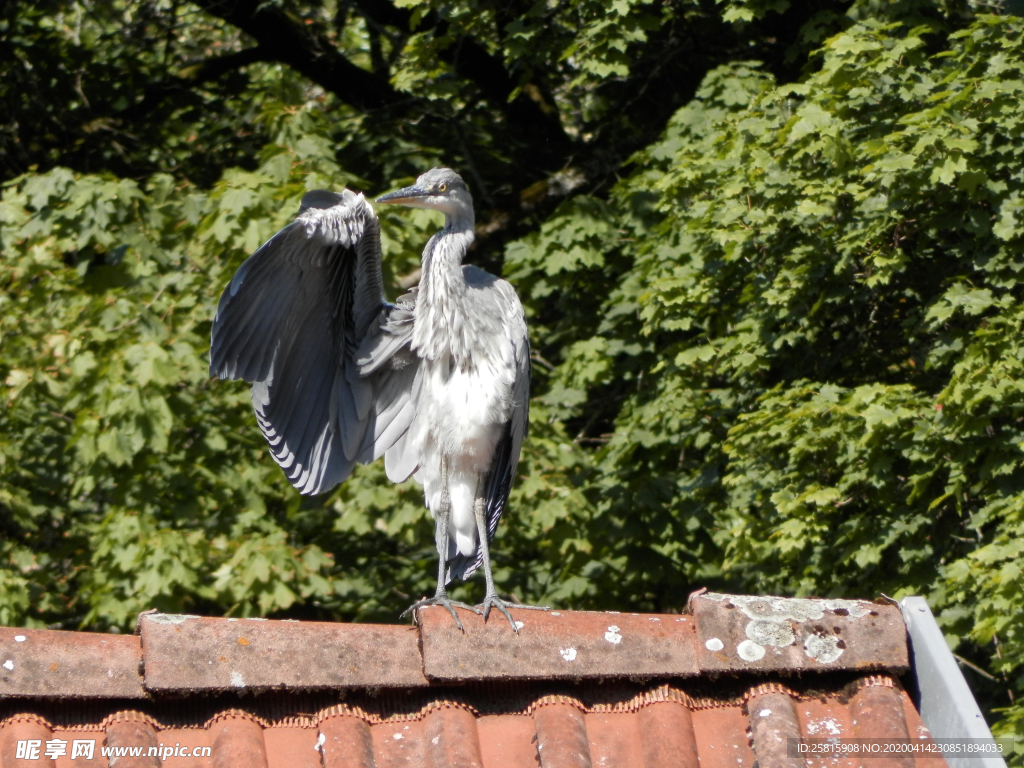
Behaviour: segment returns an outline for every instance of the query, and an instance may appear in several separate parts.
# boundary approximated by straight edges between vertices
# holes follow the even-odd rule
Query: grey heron
[[[219,301],[211,332],[211,377],[248,380],[257,421],[275,460],[302,494],[319,494],[346,480],[356,463],[369,463],[383,455],[387,477],[396,484],[412,476],[424,489],[425,502],[435,519],[435,540],[439,557],[436,595],[413,604],[406,613],[427,605],[443,605],[463,628],[453,605],[487,615],[494,606],[515,626],[508,607],[534,607],[508,603],[496,594],[488,548],[508,499],[527,429],[530,373],[529,345],[524,311],[512,285],[474,266],[461,264],[475,235],[472,195],[458,173],[437,167],[420,176],[414,185],[377,198],[376,202],[443,211],[446,223],[424,247],[420,284],[392,304],[385,299],[382,281],[379,219],[361,193],[312,191],[303,196],[297,217],[252,254],[237,270]],[[487,587],[482,605],[475,607],[451,601],[445,587],[454,578],[465,579],[482,566]]]

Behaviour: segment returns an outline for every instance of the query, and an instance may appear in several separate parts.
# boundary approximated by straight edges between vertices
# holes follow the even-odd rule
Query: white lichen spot
[[[743,640],[737,647],[737,652],[742,659],[749,662],[755,662],[763,658],[765,654],[765,648],[756,642],[749,640]]]
[[[706,641],[705,645],[708,650],[716,652],[721,650],[724,648],[724,644],[722,640],[716,637],[717,638],[712,638]]]
[[[192,615],[164,614],[158,613],[156,614],[146,614],[146,620],[159,624],[179,624],[183,623],[189,619],[196,619],[200,616]]]
[[[619,633],[620,632],[619,627],[615,625],[610,625],[603,638],[608,642],[613,644],[617,644],[621,643],[622,637]]]
[[[551,616],[561,616],[560,612],[556,612],[554,611],[549,614]]]
[[[2,666],[6,669],[10,671],[14,670],[14,661],[9,659],[5,661],[5,662]]]
[[[245,687],[245,683],[242,675],[238,672],[231,672],[231,684],[233,687],[240,688]]]
[[[844,650],[838,647],[839,639],[833,635],[809,635],[804,642],[804,648],[807,656],[822,663],[829,663],[835,661],[843,654]]]
[[[796,638],[791,625],[788,621],[764,620],[753,620],[746,626],[746,636],[752,641],[761,645],[770,646],[785,647],[793,644]]]
[[[781,621],[789,620],[799,622],[822,619],[824,612],[824,601],[794,598],[741,596],[731,596],[729,600],[731,604],[740,609],[751,619],[759,619]]]
[[[573,647],[566,648],[560,648],[559,651],[560,654],[565,661],[570,662],[574,661],[577,657],[577,650]]]
[[[837,736],[841,735],[841,728],[839,722],[831,718],[824,718],[820,720],[809,720],[807,727],[808,734],[815,735],[823,733],[827,733],[831,736]]]
[[[323,746],[326,742],[326,738],[325,734],[321,732],[318,736],[317,740],[313,748],[316,751],[321,751]]]
[[[438,745],[440,740],[440,736],[436,735],[431,739],[431,743],[436,746]]]
[[[397,741],[402,739],[404,738],[402,733],[396,733],[394,734],[393,735],[393,739]]]
[[[27,636],[20,635],[16,635],[14,638],[15,642],[25,642],[27,638],[25,637]]]
[[[660,622],[660,618],[654,617],[649,617],[649,621],[656,622]]]
[[[727,598],[731,604],[740,609],[751,619],[793,620],[799,622],[822,619],[826,610],[857,618],[868,615],[871,609],[871,604],[862,601],[838,599],[816,600],[797,598],[787,598],[767,596],[733,596],[704,594],[703,597],[720,601]]]
[[[760,718],[761,717],[767,717],[771,715],[772,711],[771,710],[766,708],[767,709],[762,709],[759,713]]]
[[[524,627],[524,623],[520,621],[515,621],[514,624],[516,631],[520,630]]]

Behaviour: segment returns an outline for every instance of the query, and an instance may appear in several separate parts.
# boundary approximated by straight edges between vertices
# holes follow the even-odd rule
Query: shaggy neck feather
[[[412,347],[428,359],[437,360],[448,354],[453,355],[457,364],[461,364],[468,350],[464,335],[465,323],[462,314],[463,298],[467,287],[461,266],[463,259],[474,238],[474,223],[471,210],[468,216],[446,216],[445,227],[431,239],[423,253],[422,270],[416,309],[417,320]]]

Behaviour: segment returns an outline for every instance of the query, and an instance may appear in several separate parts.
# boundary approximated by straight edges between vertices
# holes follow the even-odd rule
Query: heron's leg
[[[491,607],[496,607],[509,621],[514,631],[518,634],[519,630],[508,609],[512,607],[519,609],[542,610],[549,610],[549,607],[506,602],[497,595],[492,574],[489,551],[489,541],[486,516],[486,499],[479,495],[479,490],[474,506],[474,513],[476,521],[485,579],[486,591],[483,603],[479,607],[486,622]]]
[[[433,605],[440,605],[446,608],[454,619],[459,629],[465,631],[454,607],[461,607],[477,613],[481,612],[474,607],[458,601],[451,601],[447,594],[445,586],[446,566],[446,559],[448,548],[448,532],[451,510],[451,502],[448,487],[448,457],[442,453],[441,462],[441,478],[442,484],[440,504],[436,511],[435,540],[439,558],[436,592],[433,597],[417,601],[399,616],[403,617],[422,607]]]
[[[440,502],[435,529],[435,543],[438,554],[438,573],[435,597],[445,595],[446,558],[448,550],[448,532],[451,513],[451,502],[448,484],[448,458],[446,454],[441,455],[441,480],[442,484]],[[449,609],[458,623],[458,618],[450,607]]]

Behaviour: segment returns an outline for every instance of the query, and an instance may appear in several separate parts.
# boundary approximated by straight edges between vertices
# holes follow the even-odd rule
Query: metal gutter
[[[902,599],[900,605],[910,639],[912,671],[920,694],[919,709],[922,719],[935,739],[993,739],[992,734],[965,680],[925,599],[917,595]],[[1005,760],[1000,757],[974,757],[946,755],[950,768],[1006,768]]]

